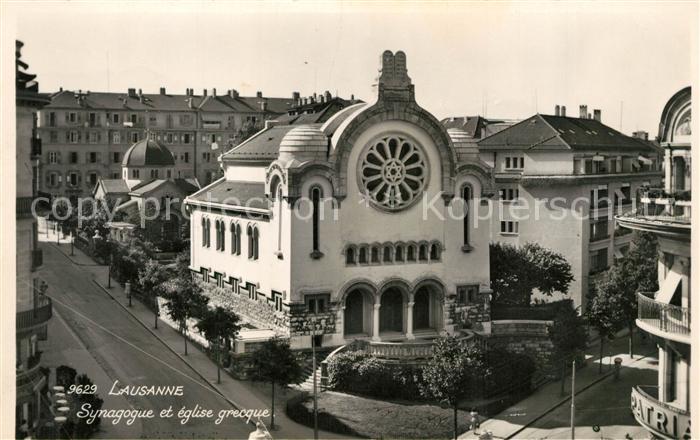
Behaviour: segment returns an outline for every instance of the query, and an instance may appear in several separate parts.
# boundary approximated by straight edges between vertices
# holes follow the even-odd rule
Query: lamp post
[[[131,284],[130,282],[126,282],[125,285],[125,292],[128,298],[128,306],[131,307],[132,307],[132,301]]]
[[[316,354],[315,346],[316,326],[316,318],[315,315],[312,319],[312,359],[313,381],[313,409],[314,431],[314,440],[318,440],[318,416],[317,399],[318,395],[317,384],[317,377]]]
[[[72,229],[70,232],[70,233],[71,252],[70,253],[71,256],[74,256],[74,234]]]

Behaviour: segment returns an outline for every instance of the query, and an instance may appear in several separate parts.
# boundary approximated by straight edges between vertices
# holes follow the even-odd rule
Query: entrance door
[[[391,288],[383,293],[381,298],[380,317],[380,332],[403,332],[403,300],[401,292],[397,289]]]
[[[420,288],[414,298],[413,318],[414,318],[413,324],[415,329],[426,329],[430,328],[430,296],[429,291],[425,288]]]
[[[345,335],[358,334],[363,333],[363,307],[363,295],[361,291],[355,290],[348,294],[345,304],[344,319],[344,331]]]

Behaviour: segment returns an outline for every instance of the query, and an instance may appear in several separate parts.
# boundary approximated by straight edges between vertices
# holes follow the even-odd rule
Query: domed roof
[[[145,139],[136,143],[129,148],[125,154],[122,163],[122,167],[155,166],[167,166],[175,164],[174,158],[171,152],[166,147],[154,140],[150,139]]]
[[[467,142],[473,140],[472,138],[464,129],[456,128],[448,128],[447,132],[451,139],[453,143],[460,143]]]
[[[287,133],[280,142],[279,153],[279,158],[286,160],[296,159],[301,161],[318,159],[319,160],[325,160],[328,146],[328,140],[324,133],[317,127],[310,125],[300,125]]]

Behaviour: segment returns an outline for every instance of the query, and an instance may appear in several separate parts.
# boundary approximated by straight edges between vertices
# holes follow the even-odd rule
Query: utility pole
[[[313,379],[313,394],[314,398],[313,400],[314,404],[313,408],[314,420],[314,440],[318,440],[318,427],[317,392],[317,376],[315,344],[315,335],[316,319],[314,318],[312,322],[312,357]]]
[[[575,381],[576,367],[576,363],[575,358],[572,362],[572,380],[571,403],[571,413],[570,417],[571,435],[571,440],[575,440]]]

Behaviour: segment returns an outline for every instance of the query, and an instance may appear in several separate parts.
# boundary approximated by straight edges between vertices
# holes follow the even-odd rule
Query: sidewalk
[[[492,431],[493,438],[519,438],[518,434],[541,418],[570,401],[571,383],[570,375],[565,381],[565,396],[560,395],[561,381],[550,382],[538,389],[530,396],[510,407],[493,417],[481,423],[480,432]],[[621,370],[639,363],[644,363],[645,358],[656,354],[655,346],[648,340],[644,342],[638,333],[635,336],[635,356],[632,360],[627,352],[628,344],[627,337],[616,339],[607,343],[604,348],[603,367],[602,375],[598,373],[599,357],[599,344],[589,346],[586,351],[586,365],[576,371],[576,394],[594,386],[614,374],[614,358],[618,357],[622,359]],[[477,438],[472,432],[468,431],[459,436],[460,439],[472,439]],[[601,394],[601,400],[606,398]]]
[[[222,370],[221,377],[221,384],[216,384],[217,368],[214,362],[192,344],[188,343],[188,355],[184,357],[184,343],[182,335],[162,321],[159,321],[158,329],[153,329],[154,321],[154,313],[136,299],[132,297],[132,307],[128,307],[128,298],[123,289],[115,279],[111,280],[111,288],[106,288],[108,270],[106,266],[98,265],[88,256],[78,249],[74,247],[74,255],[70,257],[70,238],[60,239],[60,246],[56,244],[56,236],[50,230],[48,244],[58,248],[63,255],[77,265],[81,265],[86,272],[92,275],[93,281],[97,284],[122,307],[133,316],[158,339],[187,364],[205,381],[235,407],[241,409],[269,409],[271,404],[270,385],[236,380]],[[270,433],[277,438],[313,438],[313,429],[297,423],[288,418],[285,413],[286,401],[297,392],[292,390],[280,391],[276,390],[275,409],[275,429]],[[349,438],[338,434],[320,431],[319,438]],[[268,426],[270,420],[263,420]]]

